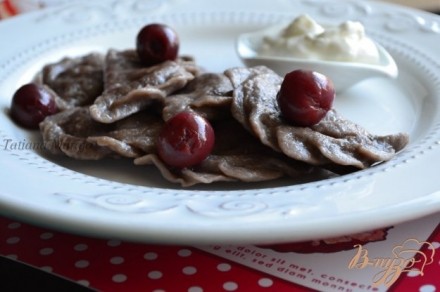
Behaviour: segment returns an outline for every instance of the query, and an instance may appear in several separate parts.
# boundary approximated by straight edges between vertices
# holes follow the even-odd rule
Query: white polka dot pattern
[[[8,238],[6,242],[8,243],[6,244],[15,244],[19,242],[20,240],[20,238],[16,237],[12,237]]]
[[[42,233],[40,236],[41,239],[46,240],[50,239],[54,236],[53,233],[49,232],[45,232],[46,233]]]
[[[225,284],[224,282],[223,288],[227,291],[236,291],[238,289],[238,285],[234,282],[226,282]]]
[[[118,257],[113,257],[110,259],[110,263],[116,265],[122,264],[124,262],[124,258],[122,257],[116,256]]]
[[[74,250],[77,251],[83,251],[87,250],[88,246],[85,244],[77,244],[74,246]]]
[[[8,220],[0,217],[0,248],[0,252],[7,257],[25,261],[39,267],[44,271],[56,273],[72,279],[82,285],[105,291],[134,291],[141,287],[148,291],[162,292],[167,291],[173,291],[177,282],[181,291],[196,292],[219,291],[245,292],[250,291],[254,292],[265,291],[295,292],[304,291],[301,287],[206,253],[194,248],[174,246],[147,245],[123,242],[119,240],[101,240],[55,232]],[[438,274],[434,277],[427,275],[427,269],[423,276],[415,266],[399,283],[406,288],[411,287],[411,291],[428,292],[440,292],[439,285],[433,279],[438,279]],[[440,255],[440,231],[437,240],[432,242],[433,247]],[[438,265],[434,270],[438,271],[440,267],[440,256],[437,256],[434,264]]]
[[[121,283],[127,280],[127,276],[123,274],[117,274],[113,276],[112,279],[113,281],[117,283]]]
[[[160,279],[162,276],[162,272],[158,271],[152,271],[148,273],[148,278],[155,280],[156,279]]]
[[[424,285],[420,287],[419,291],[422,292],[434,292],[436,291],[436,287],[433,285],[431,285],[427,284],[429,285]]]
[[[80,260],[76,262],[75,265],[76,268],[85,268],[89,266],[89,262],[86,260]]]
[[[157,259],[158,255],[156,253],[150,252],[148,254],[147,252],[144,256],[145,259],[148,260],[152,261],[153,260]]]
[[[21,225],[21,224],[17,222],[13,222],[9,224],[8,227],[10,229],[16,229],[20,227]]]
[[[262,287],[271,287],[273,285],[273,281],[271,279],[267,278],[261,278],[258,282],[258,284]]]
[[[231,266],[230,264],[222,263],[223,264],[219,264],[217,267],[218,270],[224,272],[229,271],[231,270]]]
[[[187,257],[191,255],[191,251],[187,249],[182,249],[178,251],[178,255],[181,257]]]
[[[53,254],[54,250],[51,248],[44,248],[40,250],[40,254],[44,256],[50,255]]]
[[[193,275],[197,273],[197,269],[196,268],[191,266],[186,266],[188,267],[184,267],[182,271],[185,275]]]

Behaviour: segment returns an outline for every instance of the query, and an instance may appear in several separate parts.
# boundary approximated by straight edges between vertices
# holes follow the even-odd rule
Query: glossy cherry
[[[198,164],[204,160],[211,152],[213,148],[215,140],[214,130],[208,121],[196,113],[186,111],[177,114],[167,121],[160,134],[157,141],[157,149],[159,157],[167,164],[174,167],[181,168],[190,167]]]
[[[277,95],[277,101],[283,117],[289,122],[294,125],[301,126],[311,126],[318,123],[326,114],[331,109],[335,96],[335,90],[332,81],[326,76],[318,72],[307,70],[296,70],[287,74],[282,82],[280,90]]]
[[[30,83],[22,86],[14,93],[11,104],[10,110],[10,114],[13,120],[22,126],[31,129],[37,129],[40,123],[44,118],[57,112],[57,107],[53,95],[43,87],[34,83]]]
[[[163,24],[154,23],[144,26],[138,33],[136,40],[136,49],[141,62],[148,66],[157,64],[169,60],[174,60],[177,58],[179,49],[179,39],[175,30],[168,26]]]

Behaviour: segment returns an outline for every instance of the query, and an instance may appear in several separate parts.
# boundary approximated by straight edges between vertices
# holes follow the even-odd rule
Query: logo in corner
[[[418,272],[422,277],[424,274],[424,270],[426,266],[432,264],[434,260],[435,250],[434,246],[431,243],[423,241],[421,242],[416,239],[408,239],[400,245],[395,246],[392,250],[391,256],[383,258],[371,257],[368,252],[369,251],[360,244],[355,245],[356,253],[349,263],[348,268],[351,269],[359,269],[372,268],[380,270],[373,276],[373,286],[378,287],[382,285],[389,287],[399,278],[402,273],[411,271],[412,272]]]

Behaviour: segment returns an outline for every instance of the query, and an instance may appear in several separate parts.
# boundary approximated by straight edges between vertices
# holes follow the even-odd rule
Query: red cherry
[[[287,74],[282,82],[280,90],[277,95],[277,101],[281,112],[284,118],[289,122],[298,126],[311,126],[318,123],[326,114],[331,109],[335,96],[335,90],[332,81],[326,76],[317,72],[306,70],[296,70]]]
[[[141,62],[148,66],[154,65],[169,60],[174,60],[178,57],[179,43],[179,39],[177,34],[170,26],[155,23],[144,26],[139,32],[136,39],[136,49]]]
[[[214,130],[208,121],[196,113],[188,112],[182,112],[169,119],[161,131],[157,141],[157,149],[159,157],[167,164],[174,167],[181,168],[190,167],[200,163],[210,154],[213,148],[215,139]]]
[[[10,111],[12,119],[22,126],[31,129],[37,129],[40,122],[43,121],[45,117],[54,114],[58,111],[53,95],[43,87],[32,83],[24,85],[17,90],[13,96]]]

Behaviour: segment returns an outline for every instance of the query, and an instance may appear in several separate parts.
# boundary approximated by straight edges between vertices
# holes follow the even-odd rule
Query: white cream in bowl
[[[348,21],[336,26],[322,26],[307,15],[301,15],[288,24],[280,24],[258,31],[240,35],[237,41],[237,51],[240,57],[247,66],[265,65],[283,76],[287,73],[296,69],[307,69],[316,71],[326,75],[332,79],[337,91],[341,91],[365,79],[379,76],[392,78],[396,78],[398,74],[397,65],[389,53],[381,46],[366,36],[364,26],[358,22]]]

